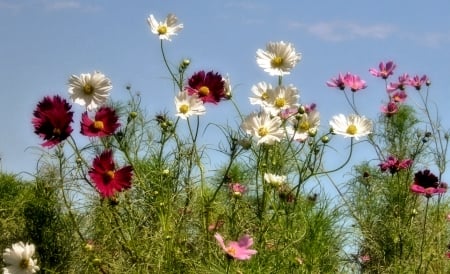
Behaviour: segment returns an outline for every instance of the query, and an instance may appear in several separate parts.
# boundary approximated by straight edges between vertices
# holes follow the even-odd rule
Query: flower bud
[[[325,144],[329,142],[330,139],[329,138],[326,134],[324,137],[323,135],[321,139],[322,143],[324,143]]]

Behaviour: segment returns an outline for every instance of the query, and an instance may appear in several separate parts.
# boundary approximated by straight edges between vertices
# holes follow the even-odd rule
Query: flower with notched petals
[[[171,41],[170,37],[177,34],[183,27],[183,24],[178,24],[178,20],[176,16],[173,14],[168,14],[166,18],[165,18],[163,22],[158,22],[152,14],[148,17],[147,21],[151,29],[152,33],[156,34],[162,40],[166,40]]]
[[[118,117],[116,114],[115,110],[109,107],[102,107],[97,110],[94,120],[89,117],[87,112],[82,113],[81,128],[81,134],[86,136],[93,137],[102,137],[109,136],[115,133],[115,132],[120,125],[118,121]]]
[[[284,136],[284,131],[282,127],[282,121],[279,116],[271,117],[270,113],[263,112],[261,113],[253,113],[246,117],[242,123],[241,127],[246,133],[251,135],[257,138],[258,140],[257,144],[266,144],[271,145],[275,143],[280,141]]]
[[[265,50],[259,48],[256,53],[257,55],[256,59],[259,66],[267,72],[272,76],[281,76],[290,74],[290,70],[301,60],[302,54],[296,52],[294,46],[290,43],[281,42],[269,42],[267,45]]]
[[[223,238],[219,233],[215,233],[214,237],[217,241],[226,254],[230,257],[237,260],[249,260],[253,255],[257,253],[257,251],[249,248],[253,245],[253,240],[250,236],[246,235],[242,236],[238,241],[230,241],[226,246]]]
[[[188,80],[188,86],[186,89],[190,95],[195,94],[205,103],[209,102],[210,103],[216,104],[222,100],[222,99],[226,99],[226,92],[225,81],[223,77],[218,73],[211,71],[205,73],[205,71],[199,71],[191,76]]]
[[[410,188],[412,192],[423,195],[429,198],[433,195],[437,194],[441,194],[446,192],[448,187],[446,183],[440,182],[438,178],[432,173],[431,173],[429,169],[417,172],[414,177],[414,181]]]
[[[361,137],[365,136],[371,133],[373,126],[371,121],[363,116],[359,116],[354,114],[352,114],[347,117],[342,114],[338,114],[340,115],[333,116],[331,122],[330,120],[330,125],[333,131],[333,133],[341,135],[345,137],[354,137],[357,141]]]
[[[35,248],[34,244],[19,242],[14,244],[13,244],[11,248],[5,248],[3,255],[3,261],[7,266],[3,268],[3,274],[30,274],[35,273],[41,269],[37,265],[37,260],[32,258],[34,256]]]
[[[103,73],[95,71],[96,72],[77,75],[72,75],[69,79],[69,89],[68,91],[74,103],[85,106],[88,111],[96,110],[99,106],[106,104],[105,103],[109,97],[112,86],[110,79],[106,77]]]
[[[391,75],[393,75],[393,72],[396,67],[396,64],[391,61],[385,62],[387,63],[380,62],[379,66],[379,70],[378,70],[374,68],[369,69],[369,71],[373,76],[383,78],[381,79],[386,79]]]

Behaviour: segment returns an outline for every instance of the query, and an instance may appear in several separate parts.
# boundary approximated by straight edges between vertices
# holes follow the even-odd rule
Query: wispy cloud
[[[88,5],[90,4],[81,3],[81,1],[75,0],[42,0],[42,4],[44,8],[45,9],[50,11],[69,10],[94,11],[99,9],[99,7],[98,6]]]
[[[321,39],[329,41],[338,42],[360,38],[381,39],[385,39],[391,35],[396,31],[396,27],[392,25],[382,24],[363,25],[351,22],[335,21],[337,22],[321,22],[310,24],[306,24],[295,22],[291,23],[291,27],[303,29]]]
[[[10,1],[6,1],[0,0],[0,10],[18,10],[22,8],[22,5],[19,3]]]

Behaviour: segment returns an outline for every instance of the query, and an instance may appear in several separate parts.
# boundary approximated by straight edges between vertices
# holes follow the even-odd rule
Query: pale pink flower
[[[367,86],[366,82],[359,77],[359,76],[348,73],[344,76],[344,80],[345,86],[350,88],[352,92],[356,92],[360,90],[365,89]]]
[[[252,257],[251,256],[257,253],[257,251],[253,249],[249,249],[253,244],[253,240],[249,235],[245,235],[240,238],[237,242],[235,241],[230,241],[226,246],[222,237],[219,233],[215,233],[214,237],[218,242],[221,247],[226,253],[229,256],[234,259],[239,260],[248,260]]]
[[[241,197],[247,190],[246,186],[243,185],[239,183],[230,183],[228,186],[231,193],[234,197]]]
[[[338,77],[332,79],[326,82],[326,85],[329,87],[335,87],[341,90],[344,90],[345,88],[344,76],[340,73],[339,73]]]

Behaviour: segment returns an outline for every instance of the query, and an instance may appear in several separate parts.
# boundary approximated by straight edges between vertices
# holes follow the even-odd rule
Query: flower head
[[[414,181],[410,188],[412,192],[426,196],[429,199],[432,195],[445,193],[447,190],[447,184],[439,181],[437,177],[427,169],[419,172],[415,173]]]
[[[247,190],[246,186],[243,185],[239,183],[232,183],[228,184],[229,189],[231,193],[234,197],[241,197]]]
[[[96,71],[92,73],[80,74],[79,76],[73,75],[69,78],[69,93],[71,98],[75,103],[86,107],[88,111],[94,110],[105,103],[108,98],[110,94],[112,87],[110,80],[102,73]]]
[[[387,79],[390,75],[393,75],[393,72],[396,67],[396,64],[392,62],[394,61],[389,61],[385,63],[381,62],[380,62],[379,66],[379,70],[378,70],[374,68],[369,69],[369,72],[374,76],[379,77],[383,79]]]
[[[73,113],[71,110],[70,112],[71,106],[65,99],[63,99],[57,95],[52,97],[46,96],[38,103],[36,108],[33,113],[32,123],[34,127],[34,132],[46,141],[40,145],[46,147],[53,147],[69,137],[73,130],[70,123],[73,122]]]
[[[296,109],[299,105],[298,102],[299,96],[298,91],[293,85],[285,86],[281,85],[273,89],[269,89],[267,93],[268,97],[265,104],[263,104],[263,109],[267,112],[274,116],[279,115],[281,111],[295,107]]]
[[[392,101],[391,101],[385,105],[382,105],[381,108],[381,112],[382,112],[387,116],[389,117],[393,115],[398,112],[399,109],[398,104]]]
[[[357,141],[361,137],[368,135],[372,132],[372,122],[368,119],[363,116],[359,116],[354,114],[352,114],[347,117],[342,114],[338,114],[340,115],[333,116],[332,120],[330,121],[330,125],[333,130],[333,133],[341,135],[345,137],[354,137]]]
[[[329,87],[334,87],[340,89],[340,90],[344,90],[346,86],[344,79],[344,77],[340,72],[338,76],[338,77],[332,79],[326,82],[326,85]]]
[[[384,172],[385,171],[389,170],[390,173],[393,174],[397,173],[398,171],[410,168],[412,165],[413,161],[410,159],[399,160],[394,156],[389,156],[385,161],[379,164],[380,169]]]
[[[351,88],[349,89],[353,92],[356,92],[360,90],[365,89],[367,86],[366,82],[359,77],[359,76],[348,73],[344,76],[343,80],[346,87]]]
[[[302,56],[301,53],[297,53],[295,49],[291,43],[286,43],[282,41],[278,42],[269,42],[266,46],[266,50],[258,49],[256,53],[257,57],[256,58],[258,65],[272,76],[281,76],[290,74],[290,70],[300,61]]]
[[[7,266],[3,268],[3,273],[8,274],[27,274],[36,273],[40,269],[37,265],[37,260],[32,258],[34,256],[35,248],[33,244],[19,242],[12,245],[12,248],[5,248],[3,255],[3,260]]]
[[[265,173],[264,176],[264,181],[271,186],[276,188],[280,188],[286,181],[286,176],[284,175],[278,175],[270,173]]]
[[[429,80],[426,74],[421,77],[417,75],[409,79],[408,84],[413,87],[417,90],[419,91],[424,84],[426,85]]]
[[[147,18],[147,21],[151,29],[152,33],[158,35],[161,40],[166,40],[171,41],[170,37],[177,34],[183,27],[183,24],[178,24],[177,25],[178,21],[177,17],[173,14],[168,14],[166,18],[165,18],[163,22],[158,22],[152,14]]]
[[[243,124],[242,122],[241,128],[249,134],[257,138],[258,140],[257,144],[266,144],[271,145],[276,142],[278,142],[283,138],[284,134],[283,128],[281,127],[282,123],[281,118],[277,116],[271,117],[269,113],[263,112],[261,113],[253,113],[245,118]]]
[[[409,85],[410,81],[409,79],[410,79],[408,74],[405,73],[398,77],[398,82],[394,83],[390,83],[387,88],[388,93],[389,92],[392,92],[398,90],[405,90],[406,86]]]
[[[214,237],[217,241],[222,249],[224,250],[227,255],[234,259],[239,260],[248,260],[252,257],[251,256],[257,253],[257,251],[249,248],[253,245],[253,240],[249,235],[245,235],[240,238],[237,242],[235,241],[230,241],[226,246],[222,237],[219,233],[215,233]]]
[[[176,117],[177,116],[178,116],[183,119],[187,119],[189,117],[193,115],[201,115],[205,114],[206,110],[202,100],[198,98],[197,94],[189,95],[187,91],[181,91],[175,98],[174,100],[177,111]]]
[[[269,93],[272,89],[272,85],[269,83],[264,82],[260,82],[257,84],[252,86],[251,90],[255,97],[251,97],[249,98],[250,102],[250,104],[255,105],[259,105],[263,107],[267,106],[267,101],[269,97]]]
[[[407,93],[403,90],[396,90],[398,91],[391,92],[390,97],[394,102],[401,103],[405,102],[405,101],[407,97]]]
[[[87,112],[82,113],[81,126],[81,134],[92,137],[102,137],[109,136],[115,133],[115,132],[120,125],[118,121],[118,117],[116,114],[115,110],[109,107],[102,107],[97,110],[94,120],[89,117]]]
[[[116,170],[116,165],[114,161],[112,151],[107,149],[93,160],[92,168],[90,169],[89,174],[91,179],[95,184],[100,193],[104,197],[112,197],[116,192],[120,192],[126,189],[131,188],[132,170],[133,170],[132,166],[126,166]]]
[[[191,76],[188,81],[188,85],[187,90],[190,95],[195,94],[205,103],[207,102],[211,103],[216,104],[222,99],[226,98],[226,92],[225,81],[223,77],[218,73],[211,71],[205,73],[205,71],[199,71]]]
[[[292,126],[287,128],[288,130],[288,134],[295,140],[303,142],[310,136],[316,135],[319,125],[320,127],[320,116],[318,111],[314,110],[313,111],[309,111],[302,114],[297,114],[293,120],[291,118]]]

